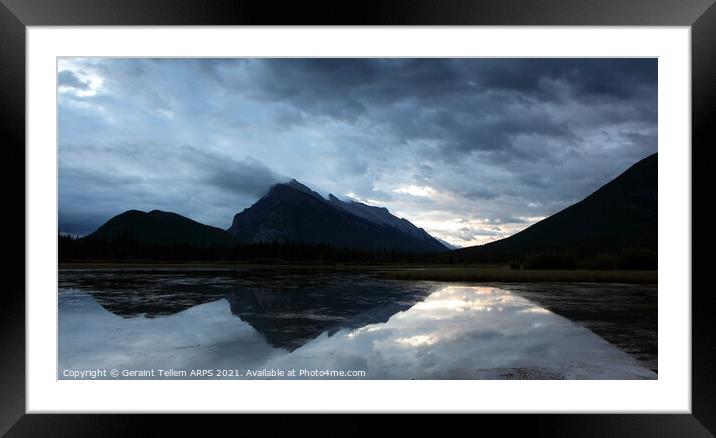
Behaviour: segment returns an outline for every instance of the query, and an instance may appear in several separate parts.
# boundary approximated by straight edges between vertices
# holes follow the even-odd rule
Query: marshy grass
[[[61,263],[59,269],[130,270],[134,269],[149,270],[221,270],[258,271],[307,275],[322,273],[358,273],[374,275],[380,278],[421,281],[500,282],[517,283],[540,282],[581,282],[647,284],[657,284],[658,270],[600,270],[578,269],[511,269],[509,265],[440,265],[418,264],[259,264],[228,262],[201,262],[179,263],[157,262],[152,263],[104,262],[88,263]]]
[[[585,282],[606,283],[657,284],[658,274],[656,270],[643,271],[629,270],[591,270],[581,269],[559,270],[548,270],[512,269],[506,267],[478,266],[442,267],[427,267],[420,269],[401,270],[399,269],[381,272],[381,276],[392,279],[407,280],[451,281],[472,282],[503,282],[516,283],[539,282]]]

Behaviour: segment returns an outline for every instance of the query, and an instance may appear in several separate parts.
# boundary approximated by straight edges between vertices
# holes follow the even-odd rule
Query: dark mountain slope
[[[136,210],[129,210],[110,219],[93,233],[81,239],[87,241],[104,241],[111,242],[121,240],[128,240],[150,245],[168,245],[181,244],[204,247],[215,246],[230,246],[236,243],[235,239],[228,233],[222,229],[202,224],[175,213],[154,210],[148,213]]]
[[[656,153],[638,162],[623,173],[581,201],[541,221],[510,237],[484,245],[456,250],[455,255],[469,258],[484,259],[503,259],[518,255],[550,250],[571,250],[581,254],[594,254],[635,248],[653,250],[657,249],[658,220],[657,213],[658,157]]]

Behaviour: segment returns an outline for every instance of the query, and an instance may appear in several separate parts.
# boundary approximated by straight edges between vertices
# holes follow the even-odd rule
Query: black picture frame
[[[716,324],[711,314],[712,293],[709,287],[701,287],[707,258],[695,258],[693,250],[710,244],[704,218],[699,222],[695,213],[707,207],[694,203],[698,199],[714,199],[715,184],[702,181],[699,185],[694,176],[707,174],[704,168],[712,163],[716,141],[712,124],[716,102],[716,7],[713,0],[441,0],[407,0],[370,3],[349,2],[327,3],[165,0],[0,0],[0,120],[6,165],[2,176],[5,189],[5,229],[10,238],[12,251],[4,264],[10,282],[0,296],[0,433],[10,436],[124,436],[148,433],[166,420],[167,416],[95,414],[91,415],[25,414],[25,236],[32,231],[25,226],[25,192],[20,193],[18,179],[25,181],[25,31],[27,26],[187,25],[511,25],[606,26],[690,26],[692,58],[692,200],[691,204],[692,232],[702,233],[692,248],[692,414],[567,414],[519,415],[519,421],[506,420],[503,415],[484,415],[480,418],[481,428],[490,423],[499,424],[502,433],[526,426],[533,435],[570,436],[713,436],[716,430],[715,340]],[[187,431],[218,420],[215,416],[172,416],[171,423]]]

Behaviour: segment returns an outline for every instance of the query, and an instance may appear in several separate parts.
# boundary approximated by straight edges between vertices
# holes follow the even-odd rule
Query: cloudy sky
[[[59,231],[81,235],[89,233],[111,217],[129,209],[173,211],[207,224],[228,229],[234,214],[251,205],[275,183],[295,178],[321,193],[383,206],[452,244],[467,246],[506,237],[586,196],[638,160],[657,151],[657,61],[653,59],[102,59],[63,58],[58,61],[59,129]]]

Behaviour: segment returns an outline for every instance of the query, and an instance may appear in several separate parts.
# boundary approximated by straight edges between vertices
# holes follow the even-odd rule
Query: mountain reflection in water
[[[61,272],[59,304],[60,316],[60,369],[110,368],[241,369],[251,368],[365,370],[368,379],[507,379],[511,378],[652,379],[657,376],[628,355],[583,327],[550,312],[502,287],[459,286],[430,282],[405,282],[380,280],[361,275],[333,275],[249,277],[205,273],[189,275],[117,272]]]
[[[428,283],[406,283],[395,281],[378,281],[365,277],[351,277],[348,287],[344,278],[336,276],[320,277],[304,277],[274,280],[268,287],[262,279],[236,279],[230,288],[222,282],[208,286],[203,284],[189,284],[170,277],[168,281],[154,283],[149,291],[146,286],[135,282],[123,283],[125,287],[106,290],[88,290],[89,294],[105,309],[124,318],[144,317],[152,318],[174,314],[192,307],[224,298],[229,303],[231,312],[263,335],[272,346],[292,351],[327,330],[331,334],[342,328],[355,328],[372,323],[385,322],[394,314],[408,309],[438,287]],[[135,288],[126,288],[129,283]]]

